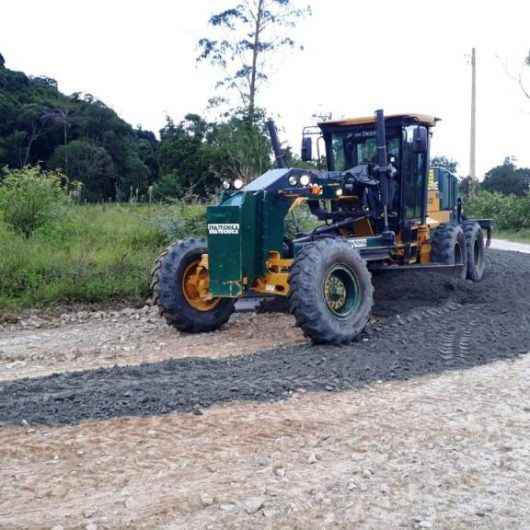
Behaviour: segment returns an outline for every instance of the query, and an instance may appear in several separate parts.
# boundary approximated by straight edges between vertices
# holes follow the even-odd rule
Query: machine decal
[[[351,241],[352,243],[355,248],[364,248],[368,246],[368,240],[364,238],[362,239],[352,239]]]
[[[240,225],[237,223],[218,223],[214,224],[208,224],[208,233],[211,235],[238,235],[240,230]]]

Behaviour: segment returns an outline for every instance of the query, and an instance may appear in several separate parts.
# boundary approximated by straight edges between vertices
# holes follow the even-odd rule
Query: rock
[[[64,530],[64,527],[61,525],[56,525],[50,530]]]
[[[285,476],[286,472],[285,468],[281,467],[282,466],[278,466],[274,468],[274,474],[279,477],[283,478]]]
[[[90,522],[85,526],[85,530],[98,530],[98,527],[96,523],[92,522]]]
[[[271,462],[270,458],[263,456],[258,456],[255,461],[257,465],[264,467],[268,466]]]
[[[315,453],[311,453],[308,458],[308,463],[310,464],[314,464],[318,462],[318,459]]]
[[[214,504],[214,498],[211,496],[205,493],[200,494],[200,498],[201,504],[205,507],[212,506],[210,505]]]
[[[357,489],[357,485],[352,481],[350,481],[347,486],[348,490],[351,491],[355,491],[353,490]]]
[[[224,503],[220,505],[220,509],[227,512],[236,512],[238,511],[238,507],[235,504],[231,503]]]
[[[421,520],[417,523],[417,527],[420,528],[431,528],[433,527],[433,523],[431,521],[427,520]]]
[[[243,505],[245,510],[247,514],[253,514],[260,510],[263,506],[265,502],[265,498],[261,497],[249,497],[243,501]]]

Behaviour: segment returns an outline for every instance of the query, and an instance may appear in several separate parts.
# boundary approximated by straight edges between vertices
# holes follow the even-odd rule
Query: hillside
[[[71,179],[83,182],[83,195],[86,200],[123,200],[133,196],[143,195],[158,176],[158,141],[152,132],[133,128],[116,114],[113,110],[90,94],[77,92],[71,95],[62,94],[55,80],[47,77],[35,77],[6,68],[4,59],[0,53],[0,165],[15,168],[38,163],[49,169],[61,168]]]

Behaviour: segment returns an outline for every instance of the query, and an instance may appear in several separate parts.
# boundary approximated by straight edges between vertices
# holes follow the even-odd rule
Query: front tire
[[[222,298],[208,298],[207,293],[208,277],[207,270],[201,267],[201,257],[208,252],[206,240],[202,239],[189,239],[172,244],[164,251],[156,261],[152,271],[152,279],[151,283],[153,304],[158,305],[162,316],[166,319],[167,323],[180,331],[194,333],[214,331],[228,321],[234,310],[235,300]]]
[[[296,323],[314,343],[346,344],[354,340],[366,327],[373,304],[373,289],[370,272],[357,250],[347,241],[339,239],[323,239],[304,246],[296,257],[290,276],[290,310],[296,318]]]

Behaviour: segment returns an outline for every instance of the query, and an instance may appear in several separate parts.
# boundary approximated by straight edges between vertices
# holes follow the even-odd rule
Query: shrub
[[[485,191],[481,191],[466,201],[466,213],[469,217],[490,218],[494,218],[497,222],[498,228],[502,230],[519,230],[530,228],[530,195],[519,197]]]
[[[0,186],[0,208],[4,221],[18,232],[29,238],[35,230],[44,225],[59,213],[60,207],[67,202],[68,197],[61,185],[62,175],[57,172],[43,172],[37,167],[27,167],[17,170],[9,171]]]
[[[207,233],[206,210],[206,205],[201,203],[189,203],[181,201],[174,201],[171,205],[166,207],[159,216],[155,219],[155,223],[168,242],[195,236],[200,237],[205,237]]]

